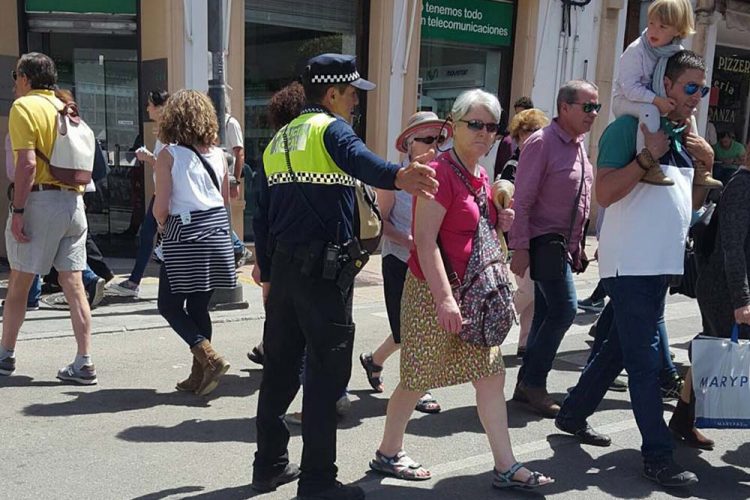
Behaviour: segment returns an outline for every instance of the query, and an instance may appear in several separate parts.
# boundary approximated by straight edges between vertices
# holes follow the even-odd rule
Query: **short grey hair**
[[[480,89],[473,89],[462,92],[455,100],[451,111],[451,116],[454,122],[460,120],[476,106],[482,106],[492,115],[495,122],[499,124],[502,113],[502,109],[500,103],[495,95]]]
[[[576,102],[578,91],[583,90],[590,89],[598,92],[598,87],[592,82],[585,80],[571,80],[566,83],[559,89],[556,103],[558,116],[559,115],[562,103],[570,104]]]

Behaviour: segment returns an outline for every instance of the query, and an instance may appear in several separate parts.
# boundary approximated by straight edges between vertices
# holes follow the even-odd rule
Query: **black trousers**
[[[256,419],[258,449],[255,455],[254,468],[255,477],[267,478],[282,471],[289,462],[288,453],[289,431],[283,418],[300,387],[299,376],[303,354],[306,353],[302,432],[304,442],[301,463],[301,474],[298,485],[298,495],[311,495],[332,487],[337,474],[336,459],[336,441],[337,419],[335,404],[347,386],[351,374],[354,327],[352,320],[352,288],[343,293],[333,281],[323,280],[320,276],[322,262],[318,258],[309,275],[302,274],[303,263],[293,256],[277,250],[272,257],[271,287],[266,306],[266,326],[264,334],[264,365]]]
[[[400,344],[401,340],[400,331],[400,320],[401,302],[406,275],[408,268],[407,264],[394,255],[388,255],[382,258],[382,270],[385,304],[393,339],[396,344]]]
[[[209,310],[209,304],[214,290],[205,292],[183,293],[172,293],[165,265],[161,265],[157,304],[159,313],[166,319],[172,328],[191,348],[205,340],[212,341],[212,325]]]

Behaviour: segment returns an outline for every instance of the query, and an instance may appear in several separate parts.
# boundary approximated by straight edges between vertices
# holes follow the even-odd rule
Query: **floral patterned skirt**
[[[463,342],[458,336],[442,329],[437,320],[436,307],[427,282],[418,279],[409,271],[405,282],[401,306],[401,337],[400,372],[401,382],[408,391],[426,391],[430,389],[461,384],[503,372],[505,368],[500,347],[485,347],[473,345]]]

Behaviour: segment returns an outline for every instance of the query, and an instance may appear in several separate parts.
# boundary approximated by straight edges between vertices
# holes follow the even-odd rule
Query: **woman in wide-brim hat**
[[[374,391],[383,392],[382,369],[384,362],[400,348],[400,309],[402,292],[408,267],[407,262],[413,241],[411,232],[412,216],[412,196],[402,191],[390,191],[378,190],[378,201],[384,223],[384,235],[382,249],[382,267],[385,301],[391,332],[375,351],[361,354],[360,359],[370,384]],[[432,149],[438,152],[441,147],[453,134],[453,128],[451,122],[439,118],[435,113],[423,111],[413,114],[396,140],[395,146],[398,151],[407,155],[405,162],[407,164]],[[426,413],[436,413],[441,410],[438,403],[428,391],[422,397],[416,406],[417,410]]]

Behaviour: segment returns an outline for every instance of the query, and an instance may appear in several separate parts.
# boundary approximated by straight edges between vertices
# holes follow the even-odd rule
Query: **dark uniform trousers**
[[[306,353],[304,382],[302,432],[304,442],[298,491],[305,496],[333,487],[337,473],[336,460],[336,441],[337,419],[335,404],[347,386],[351,374],[354,331],[355,327],[352,321],[352,286],[344,293],[333,281],[321,279],[322,259],[320,254],[305,266],[312,272],[303,273],[303,249],[281,251],[277,245],[271,264],[271,287],[266,306],[266,322],[264,336],[264,365],[257,412],[257,446],[254,465],[256,477],[269,477],[283,471],[288,462],[289,429],[283,419],[300,386],[300,372],[303,354]]]

